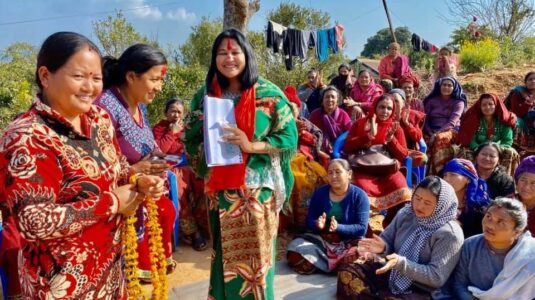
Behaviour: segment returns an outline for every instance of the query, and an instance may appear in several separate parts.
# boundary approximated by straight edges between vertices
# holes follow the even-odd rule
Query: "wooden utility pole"
[[[397,40],[395,35],[394,28],[393,28],[390,16],[387,5],[386,0],[382,0],[385,11],[389,25],[390,31],[394,41],[395,42],[397,43]]]

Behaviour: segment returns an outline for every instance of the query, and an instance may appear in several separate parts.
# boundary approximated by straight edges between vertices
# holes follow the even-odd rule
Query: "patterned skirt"
[[[531,155],[535,154],[535,128],[529,126],[524,119],[518,117],[517,125],[514,132],[514,140],[513,145],[517,150],[521,158]]]
[[[180,232],[181,236],[187,236],[195,233],[200,230],[204,236],[208,236],[208,214],[206,206],[206,201],[204,193],[204,180],[196,176],[189,167],[176,167],[172,169],[177,176],[178,183],[180,208],[179,212]]]
[[[370,300],[375,299],[402,300],[424,300],[431,299],[430,294],[420,290],[413,289],[408,294],[396,295],[390,292],[389,287],[389,281],[390,271],[381,275],[376,275],[375,271],[383,266],[380,262],[366,261],[368,262],[357,262],[341,265],[338,275],[337,286],[337,300]]]
[[[345,241],[340,239],[339,235],[335,234],[319,235],[307,233],[299,236],[288,245],[288,262],[290,266],[299,273],[309,273],[303,267],[311,264],[316,268],[328,273],[336,270],[339,264],[347,257],[354,257],[357,252],[357,240],[351,240]]]
[[[399,171],[392,174],[381,176],[376,176],[354,172],[353,179],[354,184],[364,190],[368,196],[370,203],[370,208],[375,211],[379,211],[390,208],[411,200],[412,193],[410,188],[407,185],[405,176]]]
[[[295,180],[290,200],[290,211],[280,216],[281,222],[278,230],[291,229],[297,232],[304,232],[306,226],[305,221],[308,211],[309,202],[314,191],[318,187],[326,183],[326,171],[319,163],[307,159],[305,155],[298,153],[291,162],[291,167]]]
[[[274,293],[273,289],[275,269],[276,237],[278,222],[278,214],[272,190],[267,188],[251,189],[227,190],[208,195],[209,205],[209,218],[213,242],[213,251],[210,278],[209,299],[225,300],[244,299],[274,299]]]
[[[442,170],[446,163],[450,160],[454,158],[454,150],[452,146],[452,141],[455,139],[456,133],[453,129],[448,131],[437,133],[433,142],[433,143],[426,137],[426,142],[428,146],[427,154],[429,159],[429,170],[428,175],[438,175]]]

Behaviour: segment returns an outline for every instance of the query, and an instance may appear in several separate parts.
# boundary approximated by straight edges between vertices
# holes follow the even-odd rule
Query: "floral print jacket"
[[[107,114],[100,108],[92,106],[89,112],[81,115],[82,132],[78,132],[60,115],[40,100],[36,99],[29,111],[13,121],[3,133],[0,142],[0,202],[0,206],[15,222],[23,245],[19,271],[23,299],[125,299],[126,293],[121,258],[121,218],[118,214],[118,199],[111,191],[121,182],[126,182],[129,167],[116,142],[115,131]]]

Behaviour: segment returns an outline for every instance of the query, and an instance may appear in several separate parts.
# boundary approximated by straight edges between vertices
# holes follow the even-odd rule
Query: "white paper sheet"
[[[242,163],[243,160],[241,150],[237,145],[226,143],[222,141],[225,134],[223,130],[223,126],[236,126],[236,121],[234,111],[234,105],[233,100],[205,96],[204,101],[204,143],[206,162],[209,167],[216,166],[229,165]]]

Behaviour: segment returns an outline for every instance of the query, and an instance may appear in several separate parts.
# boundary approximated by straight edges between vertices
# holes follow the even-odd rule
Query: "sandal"
[[[206,241],[203,237],[199,235],[198,237],[193,238],[193,241],[192,248],[197,251],[202,251],[206,249],[208,245],[207,245]]]
[[[172,264],[167,265],[167,269],[166,274],[170,274],[174,272],[178,265],[178,262],[177,261],[173,259],[171,263]]]

